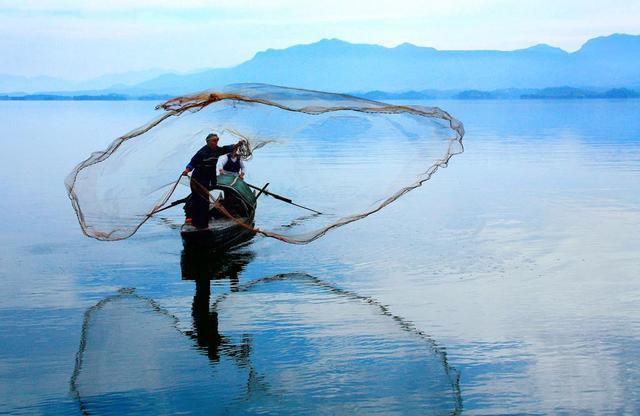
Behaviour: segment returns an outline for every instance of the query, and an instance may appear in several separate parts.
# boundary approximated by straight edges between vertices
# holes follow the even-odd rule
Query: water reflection
[[[88,309],[85,316],[75,370],[71,379],[71,389],[84,414],[172,414],[180,412],[191,414],[329,414],[356,413],[379,414],[400,413],[459,414],[462,408],[457,372],[448,365],[445,352],[428,336],[375,300],[337,287],[322,279],[303,273],[281,274],[240,284],[239,276],[255,255],[246,250],[214,257],[201,252],[184,251],[181,261],[183,279],[194,280],[195,290],[191,306],[192,330],[180,331],[178,319],[166,311],[155,301],[139,294],[133,289],[123,289]],[[211,280],[230,279],[231,291],[212,299]]]
[[[250,413],[273,411],[277,413],[292,413],[326,414],[360,413],[373,414],[459,414],[462,409],[458,372],[448,365],[446,354],[429,336],[376,300],[335,286],[317,277],[302,273],[289,273],[262,278],[240,286],[238,292],[220,296],[214,305],[220,316],[221,330],[232,340],[242,337],[250,339],[252,366],[258,370],[270,394],[247,404]]]
[[[191,414],[223,414],[228,412],[245,397],[250,371],[244,363],[243,356],[238,354],[218,354],[219,349],[224,343],[224,339],[217,331],[217,321],[215,317],[207,321],[207,355],[203,354],[200,347],[194,348],[193,340],[177,329],[177,319],[162,308],[153,300],[137,294],[134,289],[122,289],[115,295],[105,298],[86,311],[79,350],[76,359],[76,365],[70,382],[71,392],[76,399],[83,414],[174,414],[182,411]],[[229,348],[228,351],[242,351],[242,348]]]
[[[205,281],[229,279],[232,291],[237,290],[237,286],[239,281],[239,276],[246,267],[255,257],[255,252],[246,248],[239,248],[232,251],[217,253],[203,248],[195,247],[185,247],[181,255],[181,271],[183,280]]]
[[[211,280],[217,280],[228,279],[230,283],[230,289],[233,293],[238,291],[239,281],[239,276],[245,268],[255,257],[255,252],[248,250],[237,250],[221,253],[215,253],[208,250],[196,247],[185,247],[181,256],[181,267],[182,279],[195,281],[195,290],[192,305],[192,329],[185,334],[195,340],[199,348],[206,353],[210,360],[215,362],[219,361],[219,351],[222,344],[226,344],[224,337],[220,335],[218,328],[218,312],[210,308],[211,290]],[[230,352],[234,350],[227,345],[227,351]]]
[[[463,159],[454,160],[455,169],[442,171],[424,192],[411,193],[368,221],[355,223],[306,247],[289,247],[267,239],[255,239],[251,247],[258,254],[241,275],[239,283],[286,270],[303,270],[363,294],[369,294],[448,345],[448,358],[463,372],[464,414],[639,414],[640,289],[638,253],[640,249],[640,100],[498,101],[453,101],[434,103],[448,109],[466,122],[468,146]],[[118,287],[131,286],[180,317],[179,328],[192,330],[193,282],[182,281],[176,268],[182,248],[179,232],[158,221],[147,224],[135,238],[116,244],[98,244],[83,237],[61,186],[64,177],[80,158],[154,115],[145,102],[4,102],[0,113],[3,142],[0,169],[2,175],[0,277],[2,284],[0,338],[0,414],[70,414],[77,406],[52,405],[54,400],[65,400],[77,350],[83,310]],[[215,370],[230,364],[235,369],[221,375],[230,379],[242,369],[220,350],[218,363],[211,362],[193,339],[176,330],[164,366],[186,355],[212,377]],[[224,302],[217,311],[219,329],[223,337],[237,339],[227,312],[232,305]],[[105,330],[119,322],[111,315],[118,307],[125,316],[134,300],[113,305],[93,327]],[[260,215],[275,227],[281,225],[269,219],[271,210],[285,209],[282,203],[268,198],[261,201]],[[265,357],[285,349],[251,343],[251,357]],[[157,349],[157,336],[150,336],[146,347],[129,346],[131,355],[145,361],[144,349]],[[321,146],[317,156],[328,166],[334,163],[332,146]],[[302,191],[287,173],[273,169],[273,176]],[[316,314],[352,316],[340,307],[320,309]],[[212,283],[211,303],[230,280]],[[297,293],[293,303],[311,302],[308,288]],[[145,337],[143,320],[139,321],[130,342]],[[288,153],[263,161],[273,167],[292,155]],[[182,211],[166,211],[173,223],[182,224]],[[15,155],[28,154],[35,145],[40,150],[26,163]],[[362,146],[388,146],[393,141],[363,141]],[[299,200],[311,202],[318,197],[303,191]],[[354,152],[350,163],[362,163],[362,152]],[[192,368],[185,364],[176,374],[189,374]],[[46,170],[47,175],[33,175],[34,166]],[[87,341],[90,349],[96,349],[96,335]],[[128,377],[142,365],[132,362]],[[23,204],[25,192],[29,192],[32,204]],[[349,324],[351,341],[358,327]],[[141,306],[142,318],[153,313]],[[289,187],[276,190],[291,197]],[[248,369],[240,391],[246,391]],[[381,321],[369,318],[363,321],[376,325]],[[113,375],[102,375],[112,383],[117,381]],[[171,328],[171,318],[161,324]],[[151,384],[142,379],[137,386]],[[238,302],[233,293],[228,300]]]

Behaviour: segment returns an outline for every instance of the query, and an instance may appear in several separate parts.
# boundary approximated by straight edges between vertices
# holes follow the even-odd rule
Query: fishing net
[[[441,167],[446,166],[452,156],[462,151],[463,125],[446,112],[434,107],[392,105],[343,95],[258,84],[242,84],[227,87],[219,92],[209,92],[172,99],[157,107],[164,113],[147,124],[117,139],[104,151],[95,153],[76,167],[66,180],[66,185],[84,234],[104,241],[128,238],[156,211],[175,198],[189,194],[188,179],[179,176],[191,157],[204,143],[206,135],[215,131],[220,137],[220,145],[232,144],[244,139],[245,145],[240,149],[248,170],[247,180],[260,188],[269,182],[268,190],[321,213],[313,213],[268,197],[260,197],[255,232],[291,243],[307,243],[320,237],[330,230],[371,215],[427,181]]]
[[[71,391],[85,414],[416,414],[452,415],[462,411],[457,371],[448,366],[445,353],[434,341],[372,299],[338,288],[315,277],[304,274],[286,274],[265,278],[240,286],[238,291],[216,298],[210,310],[207,291],[204,302],[196,301],[200,294],[196,292],[193,305],[194,327],[197,333],[178,330],[177,320],[149,299],[127,290],[102,300],[86,312],[75,370],[71,379]],[[194,310],[204,304],[210,323],[198,322],[197,316],[204,312]],[[215,336],[202,337],[205,331],[216,332]]]

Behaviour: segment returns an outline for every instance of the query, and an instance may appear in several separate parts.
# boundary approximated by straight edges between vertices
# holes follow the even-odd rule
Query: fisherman
[[[219,173],[222,175],[227,175],[238,176],[243,180],[246,173],[245,166],[238,153],[236,148],[230,153],[226,155],[226,157],[221,158],[218,164],[219,168]]]
[[[208,191],[213,190],[217,183],[216,170],[218,158],[235,150],[242,144],[242,140],[233,145],[218,147],[219,137],[216,133],[212,133],[206,136],[206,145],[201,148],[193,157],[183,172],[183,176],[187,176],[192,172],[190,184],[192,193],[190,199],[185,205],[186,222],[189,223],[189,218],[195,227],[200,228],[206,228],[208,224],[209,202],[209,196]]]

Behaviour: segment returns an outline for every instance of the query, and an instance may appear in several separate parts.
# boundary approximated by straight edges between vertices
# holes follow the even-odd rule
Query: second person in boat
[[[222,175],[227,175],[238,176],[243,180],[246,172],[245,166],[241,158],[238,153],[238,149],[236,147],[232,152],[221,158],[218,163],[219,173]]]

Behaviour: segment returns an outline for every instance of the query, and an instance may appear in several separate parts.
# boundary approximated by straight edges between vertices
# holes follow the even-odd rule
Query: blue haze
[[[513,51],[480,50],[470,51],[443,51],[406,43],[393,48],[364,44],[353,44],[336,39],[325,39],[309,45],[297,45],[281,50],[270,49],[258,53],[251,59],[235,67],[211,69],[189,74],[163,73],[152,71],[106,76],[79,84],[75,84],[47,78],[40,79],[0,76],[0,91],[8,93],[21,92],[85,91],[134,95],[157,94],[178,95],[243,82],[254,82],[338,92],[365,92],[375,90],[394,92],[410,90],[472,90],[539,89],[551,87],[566,87],[605,89],[618,88],[640,88],[640,35],[615,34],[588,40],[578,51],[572,53],[544,44]]]
[[[260,82],[329,91],[364,91],[377,90],[392,91],[432,89],[473,89],[488,90],[512,88],[539,88],[563,86],[586,87],[611,87],[640,86],[640,36],[613,35],[590,40],[577,52],[571,53],[546,45],[540,45],[516,51],[441,51],[431,48],[405,44],[390,49],[375,45],[353,44],[335,39],[322,41],[308,45],[298,45],[282,50],[269,50],[259,53],[251,60],[232,68],[210,70],[190,75],[166,75],[138,84],[135,88],[141,91],[172,93],[179,93],[207,89],[213,86],[239,82]]]

